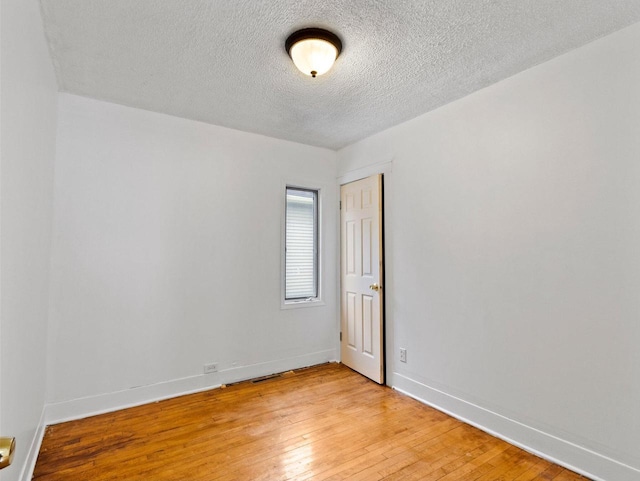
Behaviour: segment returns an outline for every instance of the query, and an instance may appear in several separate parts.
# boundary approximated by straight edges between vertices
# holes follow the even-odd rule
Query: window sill
[[[325,306],[325,302],[319,298],[315,298],[313,299],[302,300],[290,301],[283,301],[281,305],[281,310],[311,307]]]

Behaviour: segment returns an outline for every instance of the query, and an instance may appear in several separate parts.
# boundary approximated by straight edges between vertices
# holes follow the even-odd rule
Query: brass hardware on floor
[[[0,470],[8,466],[12,463],[15,449],[15,438],[0,437]]]

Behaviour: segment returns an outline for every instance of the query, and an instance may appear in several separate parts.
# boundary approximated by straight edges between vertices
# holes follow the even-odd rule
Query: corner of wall
[[[46,406],[43,407],[39,422],[29,447],[25,461],[18,479],[21,481],[31,481],[46,429],[45,419],[46,415]]]

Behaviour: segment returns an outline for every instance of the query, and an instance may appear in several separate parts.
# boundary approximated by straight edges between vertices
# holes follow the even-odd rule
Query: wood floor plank
[[[75,479],[90,479],[94,481],[134,480],[175,481],[335,481],[339,480],[368,481],[481,481],[584,480],[579,475],[532,455],[388,388],[379,386],[339,364],[326,364],[292,372],[258,382],[246,382],[222,388],[47,427],[33,478],[37,481],[57,481]]]

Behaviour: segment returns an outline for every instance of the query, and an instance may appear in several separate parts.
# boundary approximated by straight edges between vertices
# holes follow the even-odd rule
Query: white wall
[[[51,235],[53,168],[55,152],[57,86],[44,36],[38,2],[34,0],[2,0],[1,33],[1,154],[0,177],[1,206],[0,221],[1,229],[0,344],[0,435],[17,437],[17,451],[14,464],[2,471],[2,480],[18,480],[22,469],[27,462],[27,455],[39,426],[45,399],[47,309]]]
[[[46,395],[54,417],[74,416],[127,403],[334,358],[336,342],[336,227],[335,152],[63,94],[60,98],[53,251],[49,257],[56,127],[56,86],[35,1],[2,0],[1,255],[0,316],[0,435],[16,435],[19,447],[15,465],[2,473],[2,481],[18,479],[37,431]],[[640,25],[636,25],[419,118],[340,151],[339,175],[394,158],[387,200],[388,218],[387,289],[394,386],[603,479],[635,479],[640,469],[640,254]],[[324,185],[325,305],[306,309],[280,310],[280,269],[282,180],[307,179],[309,184]],[[202,376],[203,363],[219,362],[220,374]],[[399,346],[408,348],[408,364],[396,362]]]
[[[393,385],[520,443],[606,480],[640,479],[640,23],[430,113],[340,150],[338,167],[341,174],[393,158],[392,193],[385,204],[389,212],[387,266],[394,280],[386,292],[393,306],[388,321],[393,340]],[[408,363],[398,363],[399,347],[408,349]]]
[[[336,267],[336,152],[65,94],[60,95],[51,290],[48,401],[54,404],[52,418],[72,417],[89,410],[111,409],[118,403],[141,402],[152,396],[203,387],[335,359],[337,331],[335,283]],[[281,217],[284,205],[284,183],[286,179],[306,181],[310,186],[323,186],[323,209],[325,302],[324,306],[284,310],[280,308]],[[203,363],[218,362],[221,373],[203,376]],[[162,392],[146,387],[168,382],[169,386]],[[138,388],[133,397],[112,394]]]

